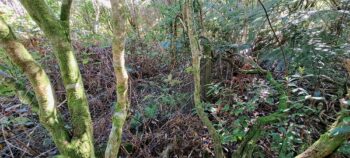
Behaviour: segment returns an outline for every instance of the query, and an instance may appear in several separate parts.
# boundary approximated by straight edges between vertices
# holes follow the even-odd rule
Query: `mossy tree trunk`
[[[350,125],[348,121],[344,120],[349,118],[350,114],[349,105],[350,103],[344,99],[340,99],[340,103],[342,108],[342,110],[336,121],[333,123],[328,131],[320,136],[320,138],[302,153],[295,157],[298,158],[321,158],[326,157],[332,154],[339,147],[346,141],[350,139],[350,133],[348,129]]]
[[[120,145],[122,141],[122,132],[123,126],[125,122],[129,105],[128,96],[128,76],[125,65],[125,61],[124,42],[126,34],[126,22],[128,10],[124,0],[111,0],[112,11],[113,31],[113,36],[114,34],[112,47],[113,59],[113,63],[116,79],[116,86],[117,100],[114,113],[112,117],[112,129],[110,134],[109,139],[105,153],[105,158],[116,158],[118,155]]]
[[[196,109],[198,115],[201,120],[205,126],[207,126],[209,133],[211,136],[213,140],[215,156],[219,158],[221,158],[225,157],[222,148],[220,136],[216,131],[216,130],[205,112],[201,102],[201,92],[200,71],[200,60],[201,56],[198,38],[198,34],[195,33],[193,22],[194,20],[192,16],[192,12],[193,8],[192,7],[193,1],[191,0],[186,0],[185,5],[185,10],[187,18],[186,17],[187,25],[187,31],[190,43],[190,47],[192,54],[192,66],[193,70],[194,86],[194,102]]]
[[[75,151],[71,157],[94,157],[94,152],[92,132],[92,123],[87,99],[84,88],[82,79],[76,58],[75,57],[71,43],[70,35],[69,22],[70,11],[72,0],[62,0],[62,2],[60,18],[56,17],[45,1],[46,0],[20,0],[22,4],[32,18],[50,41],[53,46],[55,54],[59,64],[61,74],[66,91],[68,103],[68,107],[71,117],[71,121],[73,129],[73,135],[69,146]]]
[[[302,153],[295,157],[298,158],[320,158],[325,157],[333,153],[337,148],[343,144],[343,142],[350,139],[350,133],[349,131],[339,134],[334,134],[337,132],[333,132],[340,129],[341,128],[349,128],[350,125],[348,121],[344,121],[344,118],[349,118],[350,116],[349,101],[345,100],[349,100],[350,96],[349,91],[350,93],[350,88],[347,88],[347,94],[345,98],[340,100],[340,103],[342,110],[340,113],[340,115],[337,119],[332,125],[330,129],[325,133],[321,135],[319,139],[308,148]],[[345,59],[343,62],[343,66],[347,71],[350,76],[350,59]]]
[[[17,41],[15,36],[11,30],[3,20],[1,17],[0,22],[0,32],[1,44],[5,49],[8,56],[12,61],[14,63],[22,70],[29,80],[32,86],[35,93],[37,104],[39,118],[41,123],[49,132],[52,138],[60,152],[64,155],[68,155],[70,151],[70,147],[68,146],[70,139],[68,133],[64,127],[64,122],[60,119],[60,115],[56,108],[56,104],[54,92],[49,79],[47,75],[40,65],[35,61],[31,55],[22,44]],[[13,80],[8,79],[8,82],[15,84]]]
[[[345,123],[341,120],[345,117],[344,116],[340,116],[327,132],[321,135],[319,139],[308,148],[302,153],[295,157],[298,158],[322,158],[326,157],[331,154],[340,146],[347,140],[350,139],[350,132],[349,132],[342,134],[335,135],[334,132],[337,128],[341,128],[344,126],[348,126],[350,125]]]

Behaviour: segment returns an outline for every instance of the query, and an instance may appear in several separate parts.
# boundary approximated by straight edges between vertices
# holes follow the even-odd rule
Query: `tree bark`
[[[190,0],[186,0],[185,8],[187,25],[187,31],[190,43],[190,47],[192,54],[192,63],[194,82],[194,102],[196,109],[198,115],[201,120],[205,126],[207,126],[209,133],[211,136],[213,140],[214,146],[215,157],[221,158],[225,157],[222,148],[220,136],[216,131],[216,130],[209,119],[202,106],[201,99],[201,92],[200,71],[200,52],[198,38],[196,34],[195,34],[193,22],[194,21],[192,15],[192,1]]]
[[[71,117],[71,121],[73,129],[73,137],[70,143],[71,147],[74,151],[70,157],[93,157],[95,156],[94,152],[92,130],[92,123],[87,98],[85,92],[83,83],[77,61],[73,52],[73,48],[71,44],[69,24],[69,11],[73,0],[62,0],[61,19],[56,18],[54,14],[44,0],[21,0],[21,2],[29,14],[45,34],[53,46],[56,57],[58,61],[66,92],[68,103],[68,107]]]
[[[100,27],[99,23],[100,15],[100,5],[98,1],[99,0],[92,0],[92,2],[94,10],[94,14],[93,29],[93,33],[96,34],[97,34],[98,31]]]
[[[119,148],[121,144],[122,140],[122,132],[123,126],[125,122],[129,105],[128,96],[128,76],[125,65],[125,61],[124,42],[126,34],[126,22],[128,10],[124,0],[111,0],[112,11],[113,33],[114,36],[112,46],[113,59],[113,63],[116,79],[116,85],[117,101],[115,105],[115,110],[112,119],[112,129],[110,134],[109,139],[105,153],[105,158],[115,158],[118,156]]]
[[[201,86],[203,90],[202,93],[202,97],[206,99],[207,100],[209,99],[209,95],[207,93],[209,89],[207,84],[211,84],[213,76],[212,75],[213,60],[212,57],[212,47],[210,42],[209,39],[205,38],[206,37],[201,37],[200,44],[203,55],[203,59],[201,62],[201,73],[202,78],[201,82]]]
[[[35,61],[31,55],[22,44],[17,41],[15,36],[11,30],[3,20],[4,19],[0,18],[0,32],[1,44],[5,49],[7,54],[12,61],[14,63],[22,70],[29,80],[34,90],[39,110],[38,113],[41,124],[48,130],[51,136],[57,147],[61,153],[67,155],[70,151],[70,147],[66,145],[69,144],[69,136],[67,132],[64,127],[64,122],[59,118],[61,118],[59,113],[56,109],[56,104],[54,92],[49,79],[47,75],[40,65]]]

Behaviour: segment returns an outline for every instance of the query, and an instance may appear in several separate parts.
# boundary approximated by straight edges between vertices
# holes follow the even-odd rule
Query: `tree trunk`
[[[201,120],[205,126],[207,126],[209,133],[211,136],[213,140],[215,156],[219,158],[221,158],[225,157],[222,148],[220,136],[216,131],[216,130],[210,121],[202,106],[201,100],[201,96],[200,67],[200,52],[198,38],[196,34],[195,34],[192,15],[192,1],[190,0],[186,0],[185,9],[187,17],[186,19],[187,23],[187,31],[190,43],[190,46],[192,54],[192,63],[194,82],[194,102],[196,109],[198,115]]]
[[[205,38],[206,37],[201,37],[200,44],[203,55],[203,59],[201,62],[201,75],[202,77],[201,86],[203,90],[202,93],[202,97],[206,99],[207,101],[209,98],[209,97],[207,93],[209,89],[208,86],[212,81],[212,69],[213,65],[212,54],[212,47],[210,42],[209,39]]]
[[[75,151],[71,153],[71,157],[94,157],[94,153],[92,129],[92,123],[87,98],[86,96],[82,79],[77,61],[75,57],[71,43],[69,31],[69,17],[72,0],[63,0],[62,2],[60,19],[57,19],[54,14],[44,0],[21,0],[22,4],[33,19],[45,34],[52,44],[54,49],[55,55],[58,61],[66,92],[68,103],[68,107],[71,117],[71,121],[73,129],[73,137],[70,143],[70,147]]]
[[[100,5],[98,1],[99,0],[92,0],[92,2],[94,10],[94,14],[93,29],[93,33],[96,34],[97,34],[98,31],[100,27],[99,23],[100,13]]]
[[[116,81],[116,85],[117,101],[115,105],[115,110],[112,119],[112,129],[110,134],[109,139],[105,153],[105,158],[115,158],[118,156],[119,148],[121,144],[122,140],[122,132],[123,126],[125,122],[129,105],[128,96],[128,76],[125,65],[125,61],[124,42],[126,34],[126,24],[127,14],[128,10],[124,0],[111,0],[112,11],[113,31],[114,36],[113,41],[112,47],[113,59],[113,64],[115,73]]]
[[[62,154],[67,155],[70,151],[70,147],[66,145],[69,143],[69,136],[67,131],[65,130],[63,121],[60,119],[60,115],[56,109],[56,104],[54,92],[49,79],[46,73],[41,67],[33,58],[23,45],[16,40],[15,36],[1,17],[0,22],[0,32],[1,44],[5,49],[7,54],[12,61],[14,63],[22,70],[29,80],[34,90],[39,110],[38,113],[41,124],[48,130],[51,136],[57,147]]]

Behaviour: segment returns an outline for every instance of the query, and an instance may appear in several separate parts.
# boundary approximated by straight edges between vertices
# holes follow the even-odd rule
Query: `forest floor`
[[[131,104],[128,120],[123,131],[123,143],[121,149],[121,155],[127,157],[210,157],[213,153],[212,143],[207,131],[198,118],[195,113],[192,101],[193,83],[191,74],[184,71],[190,64],[190,56],[181,58],[178,63],[166,64],[163,54],[152,56],[139,54],[139,55],[127,55],[128,70],[130,75],[130,88],[129,93]],[[93,121],[95,145],[98,154],[102,155],[108,138],[111,126],[111,117],[113,109],[113,104],[116,99],[115,90],[115,79],[112,64],[111,47],[85,46],[79,42],[74,44],[82,73],[85,87],[90,105],[91,114]],[[45,157],[54,155],[58,152],[46,131],[39,123],[37,116],[33,114],[27,106],[22,105],[17,97],[7,98],[0,98],[2,118],[2,136],[0,140],[0,151],[3,157]],[[264,76],[258,75],[244,75],[230,72],[231,76],[215,79],[226,85],[226,94],[231,96],[220,96],[224,98],[247,103],[256,96],[251,93],[256,87],[270,89]],[[44,45],[30,47],[31,52],[36,52],[41,59],[41,63],[48,73],[57,95],[58,106],[66,121],[70,119],[66,104],[64,90],[56,62],[52,56],[50,48]],[[215,102],[211,104],[213,111],[208,111],[211,120],[216,124],[221,124],[228,128],[233,128],[231,124],[239,118],[233,116],[228,112],[224,110],[225,105]],[[307,128],[313,128],[310,138],[305,138],[312,143],[327,126],[304,117],[300,118],[305,126],[300,132]],[[258,116],[266,115],[273,112],[277,107],[266,104],[261,104],[252,111],[245,113],[252,121],[248,123],[248,128]],[[263,138],[257,143],[265,152],[265,157],[276,157],[276,153],[272,149],[270,140]],[[236,143],[229,142],[224,145],[225,151],[229,156],[237,147]],[[249,69],[249,65],[243,63],[241,68]],[[274,127],[265,127],[269,130],[278,130]],[[264,94],[262,93],[257,99],[264,99]]]

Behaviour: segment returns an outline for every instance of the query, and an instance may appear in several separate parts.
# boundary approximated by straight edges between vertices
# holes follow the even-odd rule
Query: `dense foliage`
[[[121,123],[122,134],[119,155],[125,157],[222,157],[217,149],[219,145],[226,157],[323,157],[327,156],[346,157],[350,156],[350,119],[349,106],[350,92],[348,80],[350,72],[350,0],[344,0],[135,0],[125,1],[125,8],[120,10],[122,17],[116,16],[108,0],[74,0],[71,8],[68,38],[77,60],[87,101],[92,123],[95,152],[96,157],[103,157],[112,127],[112,117],[117,115],[123,95],[126,96],[126,104],[130,104],[127,114],[125,125]],[[36,92],[31,80],[26,77],[22,69],[9,56],[6,47],[6,41],[2,39],[0,54],[0,92],[1,128],[0,149],[2,157],[30,157],[51,156],[61,154],[49,128],[39,123],[40,107],[27,105],[35,103]],[[76,134],[70,99],[64,75],[53,39],[30,13],[27,7],[22,6],[24,0],[0,0],[0,16],[7,24],[37,63],[46,72],[55,93],[57,108],[69,136]],[[117,73],[115,53],[116,48],[121,52],[125,53],[125,67],[129,76],[127,87],[118,86],[122,72]],[[44,0],[56,18],[61,16],[61,6],[66,1]],[[123,17],[127,26],[122,25]],[[125,45],[125,50],[120,50]]]

